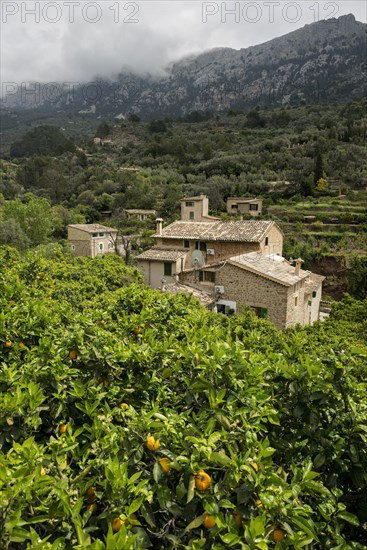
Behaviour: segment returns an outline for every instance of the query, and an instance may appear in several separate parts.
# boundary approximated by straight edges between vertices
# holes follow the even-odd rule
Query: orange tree
[[[366,549],[367,431],[365,303],[349,299],[335,309],[336,313],[325,323],[278,332],[269,322],[248,315],[229,318],[206,311],[189,295],[171,297],[145,287],[135,269],[127,268],[119,258],[75,259],[56,254],[52,259],[32,252],[22,257],[13,249],[3,248],[0,253],[0,302],[0,537],[3,549],[89,549],[100,550],[156,548],[209,549]]]

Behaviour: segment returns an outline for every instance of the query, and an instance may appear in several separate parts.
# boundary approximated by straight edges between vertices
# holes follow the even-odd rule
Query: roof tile
[[[194,222],[176,221],[164,228],[161,235],[156,234],[154,237],[160,237],[164,239],[192,239],[206,241],[258,242],[260,242],[275,223],[271,221],[257,221],[247,220],[245,221],[214,221]]]

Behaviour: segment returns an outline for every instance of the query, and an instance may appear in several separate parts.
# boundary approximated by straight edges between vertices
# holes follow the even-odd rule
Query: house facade
[[[201,302],[215,311],[230,314],[240,311],[243,306],[252,307],[257,316],[266,318],[281,329],[297,324],[311,324],[318,319],[323,277],[301,269],[302,260],[297,260],[295,267],[282,257],[283,233],[274,221],[252,220],[225,221],[206,217],[207,209],[206,196],[183,198],[181,204],[182,219],[163,228],[163,219],[156,219],[157,227],[153,247],[136,257],[138,265],[144,275],[145,283],[154,288],[173,293],[186,292],[192,288],[200,297]]]
[[[209,202],[208,197],[202,194],[201,196],[185,197],[181,200],[181,221],[196,221],[196,222],[213,220],[217,220],[219,219],[209,215]]]
[[[108,227],[98,224],[72,224],[68,226],[68,240],[70,248],[73,254],[77,256],[95,257],[101,255],[111,253],[115,253],[115,244],[117,236],[117,229]]]
[[[220,262],[214,265],[205,265],[198,269],[193,269],[182,272],[179,279],[182,284],[190,285],[203,292],[216,295],[217,299],[213,310],[224,313],[237,313],[241,306],[251,307],[258,317],[266,318],[279,328],[283,329],[298,323],[303,325],[311,324],[319,319],[319,310],[321,298],[323,277],[301,269],[301,260],[296,260],[296,265],[292,266],[289,262],[280,256],[268,256],[255,252],[231,257],[224,262]]]
[[[142,221],[146,221],[146,220],[155,218],[157,216],[157,212],[156,210],[136,209],[126,209],[125,212],[128,219],[136,219]]]
[[[240,215],[245,214],[249,214],[255,217],[262,214],[262,199],[251,198],[229,197],[227,201],[226,205],[228,213]]]
[[[144,281],[153,288],[161,288],[164,280],[170,277],[170,281],[177,280],[180,273],[187,270],[194,269],[201,265],[211,265],[227,259],[232,256],[252,252],[258,252],[264,254],[282,254],[283,233],[274,222],[266,221],[235,221],[225,222],[217,220],[196,222],[176,221],[163,229],[163,220],[158,219],[153,248],[136,257],[138,266],[144,274]]]

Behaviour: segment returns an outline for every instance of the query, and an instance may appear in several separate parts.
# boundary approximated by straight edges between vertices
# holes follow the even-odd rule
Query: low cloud
[[[96,77],[113,78],[124,69],[140,74],[162,75],[169,63],[189,54],[196,54],[214,47],[242,48],[257,44],[297,29],[308,23],[333,15],[337,17],[352,12],[360,22],[366,19],[364,2],[350,0],[339,2],[266,2],[202,2],[198,0],[174,1],[158,1],[152,0],[125,2],[113,0],[102,0],[95,2],[89,0],[28,2],[1,0],[1,56],[2,82],[20,83],[26,81],[50,82],[55,81],[89,82]]]

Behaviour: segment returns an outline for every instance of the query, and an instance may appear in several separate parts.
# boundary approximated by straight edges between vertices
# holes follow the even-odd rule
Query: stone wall
[[[267,319],[281,329],[285,327],[287,323],[287,287],[283,286],[263,277],[232,265],[226,264],[223,268],[218,270],[216,276],[216,285],[220,285],[224,286],[224,294],[221,295],[221,299],[235,301],[239,304],[246,306],[267,308]]]
[[[262,253],[266,255],[275,254],[282,255],[283,241],[283,235],[281,231],[278,227],[274,226],[270,230],[267,235],[268,240],[268,244],[266,246],[266,239],[263,239],[260,244],[260,248]]]

